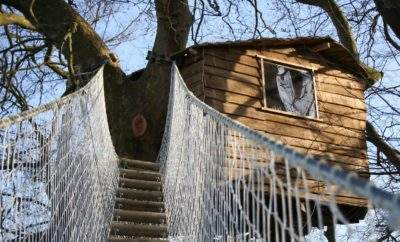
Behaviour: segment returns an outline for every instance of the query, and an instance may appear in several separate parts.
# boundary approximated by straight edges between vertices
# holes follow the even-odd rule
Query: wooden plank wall
[[[308,153],[326,158],[332,163],[340,165],[346,169],[354,171],[368,177],[368,165],[366,147],[365,133],[366,107],[364,100],[364,84],[351,74],[334,66],[317,55],[307,51],[290,48],[267,50],[247,49],[220,47],[204,48],[203,53],[185,59],[180,67],[183,76],[189,87],[198,97],[224,114],[249,126],[256,130],[265,132],[302,152]],[[262,110],[262,84],[260,68],[260,64],[256,55],[262,55],[273,61],[314,69],[320,119],[313,119],[284,114],[278,112]]]
[[[204,74],[203,69],[204,63],[202,55],[200,53],[197,55],[192,55],[188,57],[182,58],[180,63],[179,64],[179,69],[183,79],[184,79],[189,89],[200,99],[204,101],[205,96],[204,89]]]

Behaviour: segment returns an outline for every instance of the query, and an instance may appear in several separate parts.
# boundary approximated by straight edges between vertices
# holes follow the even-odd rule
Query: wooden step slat
[[[112,222],[111,227],[110,235],[117,235],[130,236],[139,237],[160,238],[166,238],[167,236],[167,226],[165,225],[143,224],[132,223],[126,222],[114,222],[116,221]]]
[[[162,201],[163,199],[162,192],[158,191],[154,191],[138,190],[122,188],[118,188],[117,191],[117,197],[121,198],[125,198],[135,200],[154,201]]]
[[[119,185],[116,196],[113,221],[111,225],[108,242],[160,242],[167,241],[167,231],[165,210],[163,200],[161,177],[159,170],[159,165],[156,163],[125,158],[120,158],[120,174]]]
[[[121,158],[120,161],[120,165],[122,168],[129,169],[136,169],[154,171],[159,171],[159,164],[152,162],[136,160],[124,158]]]
[[[150,181],[134,179],[120,178],[119,181],[119,187],[124,188],[136,189],[141,190],[157,191],[161,191],[161,183],[157,181]]]
[[[161,224],[165,224],[166,222],[166,217],[165,213],[152,212],[142,211],[135,211],[129,210],[115,209],[114,212],[114,221],[126,221],[138,223],[142,223]]]
[[[116,201],[115,208],[119,209],[132,210],[140,211],[159,212],[163,212],[164,210],[164,204],[163,202],[149,201],[135,200],[123,198],[116,198]]]
[[[146,171],[138,170],[120,169],[120,177],[132,179],[144,180],[153,181],[159,181],[161,180],[161,176],[158,172]]]
[[[108,241],[111,242],[166,242],[170,241],[168,239],[154,238],[137,237],[133,237],[117,236],[111,236]]]

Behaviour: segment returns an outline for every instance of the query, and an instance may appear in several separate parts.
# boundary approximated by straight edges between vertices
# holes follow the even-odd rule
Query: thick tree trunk
[[[36,0],[32,1],[22,0],[4,0],[3,2],[7,5],[15,8],[24,14],[24,15],[35,28],[39,32],[45,36],[54,46],[61,50],[66,59],[69,59],[71,55],[68,45],[68,41],[67,37],[71,35],[72,41],[72,55],[77,71],[85,72],[90,71],[101,63],[106,60],[113,66],[118,67],[117,61],[105,44],[92,28],[72,7],[62,0]]]
[[[128,154],[133,150],[136,158],[148,160],[156,160],[164,129],[168,100],[170,77],[170,71],[171,65],[170,56],[186,47],[190,27],[192,23],[192,16],[186,1],[156,0],[157,24],[157,31],[152,53],[145,71],[136,83],[136,88],[143,91],[135,97],[135,104],[131,106],[133,117],[143,116],[147,123],[146,129],[143,135],[138,135],[125,143],[132,145],[131,147],[125,147]]]
[[[104,63],[107,63],[104,74],[107,112],[110,129],[114,145],[118,154],[124,145],[125,136],[129,135],[126,131],[127,127],[123,126],[125,118],[129,116],[124,105],[129,104],[132,97],[135,93],[125,80],[125,75],[120,69],[116,58],[97,34],[92,28],[72,7],[62,0],[36,0],[32,1],[20,0],[5,0],[2,3],[15,8],[21,12],[25,16],[38,32],[45,36],[48,42],[60,49],[67,60],[73,60],[73,67],[75,72],[89,72]],[[72,43],[72,52],[68,45]]]
[[[179,1],[159,0],[155,1],[157,14],[158,28],[153,50],[153,56],[150,60],[140,80],[134,83],[126,80],[124,73],[119,69],[118,61],[98,35],[84,19],[69,5],[64,0],[36,0],[32,1],[20,0],[3,0],[2,3],[15,8],[21,12],[32,25],[34,29],[44,35],[50,43],[59,48],[68,61],[73,64],[72,69],[76,72],[85,72],[90,71],[107,61],[105,72],[105,84],[107,111],[111,134],[118,154],[134,156],[152,160],[156,159],[161,140],[165,121],[169,87],[169,81],[170,63],[168,59],[171,54],[185,48],[187,42],[189,30],[192,23],[192,18],[186,1]],[[134,123],[134,126],[139,126],[143,129],[136,138],[132,126],[132,121],[137,122],[139,119],[140,124]]]
[[[383,18],[386,24],[388,24],[393,31],[400,40],[400,14],[399,16],[400,10],[400,1],[398,0],[374,0],[374,1],[379,12]]]

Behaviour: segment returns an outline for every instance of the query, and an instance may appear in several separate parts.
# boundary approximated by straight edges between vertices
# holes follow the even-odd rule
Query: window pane
[[[280,65],[269,63],[264,61],[265,84],[266,100],[267,107],[279,110],[291,112],[298,115],[315,117],[316,115],[314,95],[314,91],[312,75],[310,71],[294,69]]]

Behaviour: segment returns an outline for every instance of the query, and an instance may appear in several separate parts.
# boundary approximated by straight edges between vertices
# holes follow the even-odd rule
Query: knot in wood
[[[145,118],[142,114],[137,114],[132,120],[132,125],[133,135],[135,138],[143,136],[147,129],[147,122]]]

